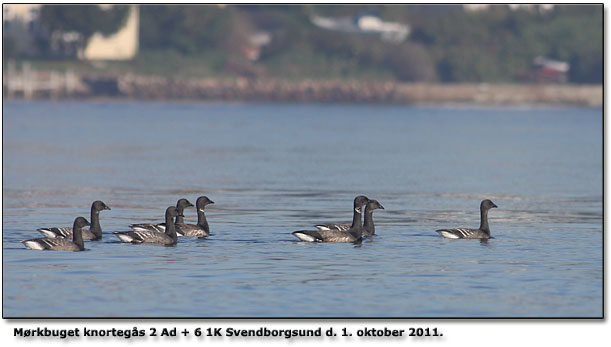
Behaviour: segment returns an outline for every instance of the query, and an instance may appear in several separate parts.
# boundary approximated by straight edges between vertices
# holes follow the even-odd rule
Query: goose
[[[155,231],[163,233],[165,231],[166,223],[140,223],[138,224],[132,224],[129,226],[132,230],[139,231]],[[183,212],[186,207],[191,207],[194,205],[186,199],[182,198],[177,201],[176,207],[179,214],[176,218],[175,224],[184,223],[184,216]],[[182,236],[182,234],[178,234],[178,236]]]
[[[161,232],[150,230],[136,230],[121,232],[113,232],[122,242],[135,243],[133,244],[146,243],[162,244],[168,246],[175,245],[177,242],[177,236],[174,222],[174,218],[180,215],[177,208],[173,206],[171,206],[166,209],[165,215],[166,227],[165,232]]]
[[[488,199],[486,199],[481,202],[480,206],[481,220],[479,229],[468,229],[464,228],[450,229],[440,229],[435,231],[444,237],[454,239],[489,239],[491,234],[488,222],[488,211],[492,208],[497,208],[498,206]]]
[[[316,228],[320,230],[340,230],[344,231],[361,226],[361,215],[362,207],[370,200],[366,196],[360,195],[354,199],[353,206],[353,219],[352,224],[334,224],[336,223],[328,224],[323,224],[315,225]]]
[[[209,204],[213,204],[215,203],[205,196],[199,196],[196,202],[196,207],[197,211],[198,221],[196,225],[192,224],[178,223],[177,221],[175,225],[177,234],[184,236],[193,236],[201,238],[204,238],[210,235],[210,231],[208,223],[205,214],[205,206]]]
[[[91,218],[91,225],[89,229],[82,229],[82,236],[83,240],[90,240],[97,241],[102,239],[102,230],[99,221],[99,213],[103,210],[112,210],[104,202],[97,200],[92,203],[90,216]],[[73,231],[73,227],[51,227],[49,228],[41,228],[37,229],[42,235],[48,238],[55,238],[59,237],[68,239],[72,237]]]
[[[77,217],[74,221],[72,229],[72,241],[64,237],[31,239],[22,241],[26,248],[36,250],[72,251],[84,251],[84,245],[82,231],[82,227],[92,225],[83,217]]]
[[[363,229],[364,227],[363,235],[367,237],[372,237],[375,233],[375,228],[373,220],[373,211],[376,209],[385,209],[377,200],[369,200],[365,207],[364,218],[364,222]]]
[[[362,240],[363,228],[359,226],[346,230],[339,230],[335,229],[327,230],[301,230],[292,232],[292,234],[302,241],[311,242],[319,242],[342,243],[355,243]]]

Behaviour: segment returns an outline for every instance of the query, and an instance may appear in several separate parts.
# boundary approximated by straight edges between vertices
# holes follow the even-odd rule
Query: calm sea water
[[[538,108],[424,107],[357,105],[293,105],[251,104],[4,102],[3,107],[3,311],[5,317],[577,317],[602,316],[602,110],[581,108]],[[213,235],[207,239],[181,238],[175,247],[122,244],[111,232],[127,230],[130,223],[162,221],[165,208],[182,196],[193,202],[202,194],[217,202],[207,212]],[[322,222],[350,222],[352,199],[360,193],[380,201],[386,209],[374,212],[378,236],[359,245],[301,243],[289,233]],[[47,226],[70,226],[76,215],[89,216],[90,203],[99,198],[113,209],[100,214],[104,237],[101,242],[86,242],[86,253],[27,251],[19,241],[39,236],[35,228]],[[491,241],[441,239],[434,229],[479,226],[479,201],[491,198],[500,208],[490,211]],[[196,222],[194,209],[185,210],[186,222]]]

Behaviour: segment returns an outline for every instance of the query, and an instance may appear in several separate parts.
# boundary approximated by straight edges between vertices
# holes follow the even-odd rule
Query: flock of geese
[[[135,244],[147,243],[171,246],[177,244],[178,236],[187,236],[205,238],[210,235],[210,229],[205,214],[205,207],[210,204],[215,204],[207,196],[199,196],[196,201],[196,208],[198,219],[197,224],[190,224],[184,223],[183,209],[194,206],[186,199],[182,198],[178,200],[176,206],[171,206],[166,209],[164,223],[142,223],[130,225],[131,231],[112,232],[123,242]],[[365,237],[372,237],[375,233],[375,228],[373,220],[373,210],[385,208],[378,201],[359,195],[353,201],[353,219],[351,224],[323,224],[315,225],[316,230],[299,230],[291,233],[301,241],[312,242],[354,243],[361,241]],[[84,240],[98,241],[102,239],[102,231],[99,221],[99,215],[102,210],[111,210],[103,201],[93,201],[91,208],[91,224],[83,217],[78,217],[74,220],[73,227],[57,227],[36,229],[45,237],[21,241],[28,249],[41,250],[70,251],[84,251]],[[481,202],[480,207],[481,219],[479,229],[468,229],[464,228],[435,230],[443,237],[454,239],[487,239],[491,238],[488,220],[488,210],[498,207],[490,200],[486,199]],[[363,208],[364,206],[364,221],[361,225]]]

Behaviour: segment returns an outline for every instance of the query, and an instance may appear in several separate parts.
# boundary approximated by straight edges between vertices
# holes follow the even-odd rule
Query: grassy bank
[[[166,78],[210,78],[231,80],[239,77],[270,79],[293,81],[316,80],[330,80],[391,81],[396,80],[391,71],[383,66],[377,67],[361,67],[356,60],[343,59],[314,52],[307,48],[301,50],[287,52],[273,56],[265,63],[255,63],[216,51],[194,55],[183,55],[170,50],[166,51],[143,51],[132,61],[97,61],[69,60],[13,60],[15,67],[19,70],[24,62],[31,65],[36,70],[64,72],[69,69],[81,75],[100,76],[120,76],[128,73],[136,75],[151,75]],[[3,69],[6,73],[8,61],[4,61]]]

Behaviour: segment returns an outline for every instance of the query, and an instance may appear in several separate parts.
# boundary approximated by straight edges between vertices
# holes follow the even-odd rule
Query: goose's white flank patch
[[[124,242],[132,242],[133,240],[134,239],[130,236],[126,234],[116,234],[118,238]]]
[[[313,242],[317,240],[313,237],[313,236],[301,233],[294,233],[294,235],[298,238],[303,241],[309,242]]]
[[[452,233],[445,231],[440,231],[439,233],[443,236],[447,238],[453,239],[457,239],[460,237]]]
[[[45,249],[42,245],[35,241],[24,241],[23,243],[27,248],[35,250],[43,250]]]

